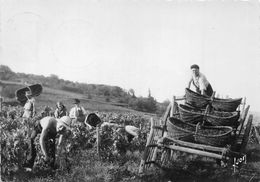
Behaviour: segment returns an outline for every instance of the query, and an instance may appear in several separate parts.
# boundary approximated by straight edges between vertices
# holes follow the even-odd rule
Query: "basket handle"
[[[198,122],[196,126],[195,135],[197,135],[197,133],[200,127],[200,122]]]

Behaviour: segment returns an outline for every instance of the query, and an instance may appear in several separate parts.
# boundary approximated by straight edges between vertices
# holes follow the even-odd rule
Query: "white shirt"
[[[206,89],[209,84],[209,83],[205,75],[201,73],[199,73],[199,76],[192,75],[191,81],[192,79],[194,83],[196,87],[197,87],[201,90],[206,90]]]
[[[33,98],[29,99],[28,99],[24,106],[24,110],[23,117],[28,118],[30,118],[33,114],[35,111],[35,99]]]
[[[69,115],[70,118],[75,118],[79,117],[79,115],[80,109],[85,116],[86,113],[86,109],[85,111],[84,107],[80,106],[79,107],[75,106],[76,107],[71,108]]]

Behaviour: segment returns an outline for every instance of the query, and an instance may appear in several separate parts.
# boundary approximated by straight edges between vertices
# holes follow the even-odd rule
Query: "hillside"
[[[36,75],[21,73],[16,73],[12,71],[9,67],[4,65],[0,65],[0,85],[2,88],[1,94],[5,99],[11,103],[15,100],[15,91],[30,84],[41,83],[44,89],[43,94],[37,98],[42,104],[47,105],[53,107],[57,101],[63,101],[67,105],[71,105],[72,99],[74,98],[78,98],[82,100],[82,103],[86,105],[86,108],[93,110],[134,110],[144,112],[155,113],[160,114],[164,112],[166,108],[166,104],[159,103],[152,97],[150,91],[147,97],[136,97],[133,88],[127,91],[118,86],[114,86],[97,84],[91,84],[74,82],[67,80],[60,79],[57,75],[51,75],[47,77],[40,75]]]
[[[41,106],[37,108],[42,108],[42,107],[47,106],[54,108],[57,101],[62,101],[69,109],[72,105],[73,99],[78,97],[81,101],[81,103],[85,108],[89,110],[106,111],[134,111],[131,109],[127,108],[127,105],[122,103],[110,102],[106,102],[102,101],[102,98],[90,99],[89,99],[84,95],[83,94],[66,91],[51,88],[47,87],[43,87],[43,91],[41,95],[36,98],[36,105]],[[0,83],[0,87],[6,87],[10,88],[10,87],[18,89],[26,86],[22,83],[18,82],[5,81],[1,80]],[[4,99],[4,103],[16,105],[19,104],[16,100],[15,98],[11,98],[5,97]]]

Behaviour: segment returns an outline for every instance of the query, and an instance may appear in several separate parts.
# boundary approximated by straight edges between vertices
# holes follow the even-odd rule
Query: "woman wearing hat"
[[[205,75],[200,72],[199,67],[198,65],[194,64],[195,65],[191,65],[190,70],[191,68],[192,74],[191,78],[188,84],[188,88],[190,88],[191,84],[192,83],[196,89],[196,92],[202,95],[209,96],[209,97],[212,96],[213,92],[211,85],[207,79]]]
[[[36,156],[36,149],[34,141],[38,134],[40,134],[40,144],[41,150],[44,156],[44,160],[50,165],[50,167],[54,168],[55,158],[55,146],[56,136],[59,135],[59,139],[57,148],[59,149],[62,142],[65,134],[67,130],[71,130],[71,121],[70,117],[66,116],[60,117],[62,118],[56,118],[47,116],[36,122],[32,133],[30,139],[30,153],[28,157],[24,166],[27,170],[31,171],[32,167],[33,167]]]
[[[80,100],[78,99],[74,99],[74,103],[73,101],[74,107],[72,107],[69,114],[70,118],[72,118],[72,122],[74,123],[77,122],[84,123],[86,117],[86,113],[87,114],[85,109],[83,108],[85,107],[80,106]]]
[[[27,100],[24,106],[24,110],[23,117],[26,118],[30,118],[34,117],[35,113],[35,100],[33,96],[32,95],[31,91],[27,91],[25,94],[25,95],[27,98]]]

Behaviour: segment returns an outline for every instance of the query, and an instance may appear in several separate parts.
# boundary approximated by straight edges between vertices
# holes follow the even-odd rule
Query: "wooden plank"
[[[194,154],[203,156],[208,157],[214,158],[217,159],[221,159],[225,158],[224,156],[219,154],[213,153],[208,152],[195,149],[191,149],[191,148],[184,147],[173,145],[169,146],[166,146],[166,148],[168,148],[172,150],[175,150],[184,152]]]
[[[149,155],[149,152],[150,150],[148,146],[151,142],[151,141],[154,136],[154,121],[152,117],[150,121],[151,125],[150,132],[147,140],[146,145],[144,152],[142,156],[141,162],[139,168],[139,174],[143,174],[144,172],[145,164],[147,159]]]
[[[3,96],[2,98],[0,94],[0,113],[2,110]]]
[[[162,124],[165,124],[170,113],[171,109],[171,103],[170,103],[167,108],[165,113],[163,117],[163,121],[164,123]]]
[[[174,111],[175,107],[175,102],[176,98],[174,95],[171,103],[170,117],[172,117],[175,112],[175,109]]]
[[[256,127],[254,125],[253,129],[254,127],[254,131],[255,137],[257,140],[258,144],[260,144],[260,135]]]
[[[205,150],[217,152],[225,153],[227,149],[225,148],[210,146],[209,145],[197,144],[183,141],[174,139],[168,137],[164,137],[167,139],[179,145],[187,147],[199,149],[201,150]]]
[[[183,96],[175,96],[175,101],[178,101],[185,100],[185,95]]]
[[[101,141],[99,140],[101,140],[99,132],[99,127],[96,127],[97,141],[97,150],[99,160],[100,158],[100,147]]]
[[[246,103],[246,98],[245,96],[241,104],[242,105],[241,112],[244,112],[245,107]]]
[[[152,161],[156,161],[158,149],[158,141],[161,140],[162,136],[163,136],[164,130],[161,131],[161,129],[157,129],[156,131],[155,129],[155,136],[153,137],[156,137],[157,141],[156,142],[156,146],[153,151],[153,154],[151,159]],[[154,163],[153,162],[151,166],[154,167]],[[155,121],[155,125],[158,124],[160,123],[156,123]]]
[[[243,129],[244,125],[244,123],[248,114],[250,107],[250,106],[249,104],[243,112],[242,111],[241,118],[239,120],[240,126],[239,124],[238,131],[239,131],[237,135],[237,137],[239,137]]]
[[[164,130],[162,132],[162,137],[164,135],[167,123],[167,120],[170,114],[171,108],[171,103],[170,103],[167,108],[165,113],[163,117],[161,125],[163,126]]]
[[[253,117],[253,115],[251,114],[248,119],[247,124],[244,135],[242,141],[240,149],[240,152],[243,152],[241,153],[245,152],[246,146],[248,142],[250,136],[250,132],[252,127]]]

